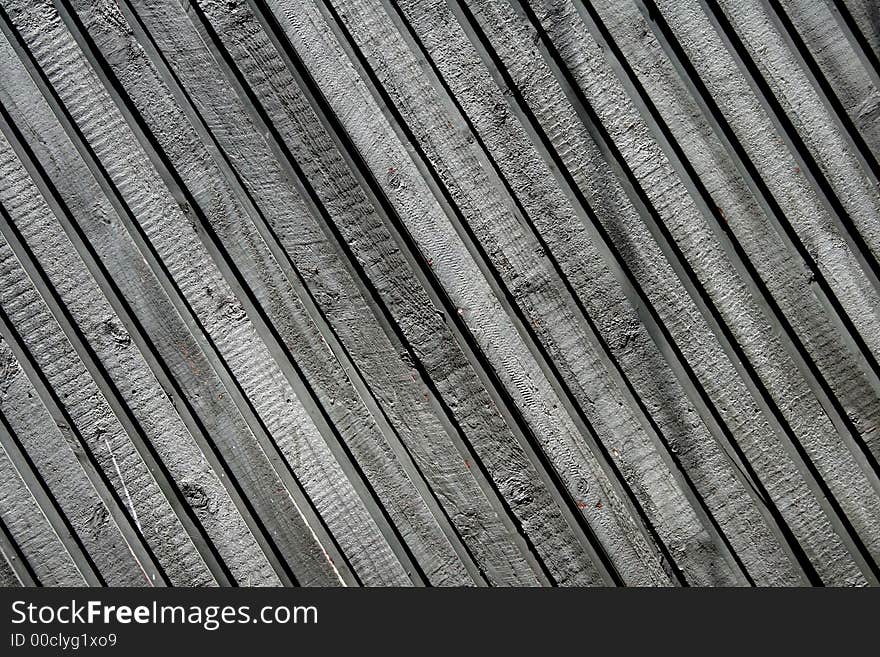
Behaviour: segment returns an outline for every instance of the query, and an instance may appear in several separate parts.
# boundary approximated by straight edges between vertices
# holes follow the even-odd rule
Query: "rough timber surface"
[[[880,9],[865,0],[0,0],[0,586],[269,586],[860,586],[880,583]]]

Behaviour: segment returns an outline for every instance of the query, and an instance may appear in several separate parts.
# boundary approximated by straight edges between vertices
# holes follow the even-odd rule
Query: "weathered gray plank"
[[[0,585],[697,585],[877,584],[880,571],[880,227],[880,46],[874,9],[864,0],[231,0],[0,0]]]

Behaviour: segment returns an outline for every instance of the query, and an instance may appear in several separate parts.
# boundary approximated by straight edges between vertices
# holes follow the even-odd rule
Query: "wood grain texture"
[[[117,0],[0,0],[0,585],[185,586],[859,586],[880,584],[880,71],[880,37],[871,3],[846,0]]]

